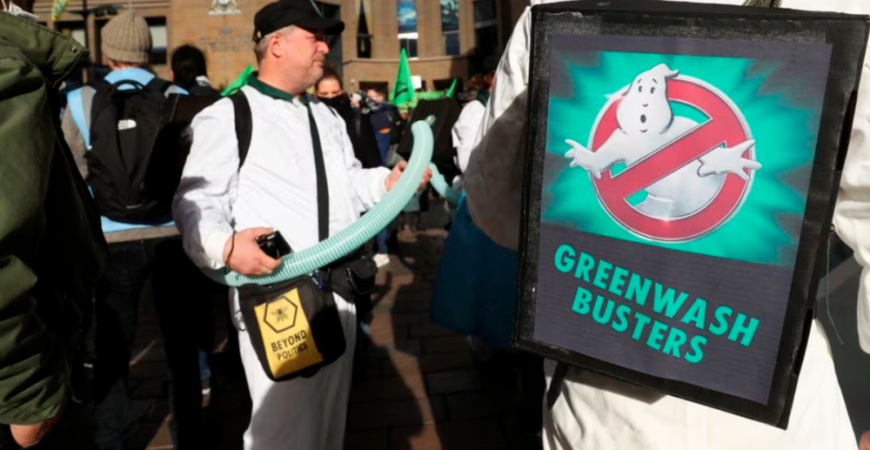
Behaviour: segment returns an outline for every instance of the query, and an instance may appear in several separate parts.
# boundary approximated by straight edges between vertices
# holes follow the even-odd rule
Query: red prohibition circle
[[[705,114],[709,120],[615,176],[610,171],[602,172],[600,180],[592,177],[593,185],[602,204],[614,220],[632,232],[649,239],[670,242],[685,242],[704,236],[728,221],[739,208],[750,188],[751,180],[744,180],[732,173],[728,173],[719,191],[711,202],[703,208],[688,216],[674,219],[662,219],[649,216],[637,210],[628,203],[628,197],[645,188],[708,152],[722,145],[733,147],[751,138],[741,112],[721,93],[699,81],[681,76],[668,81],[668,100],[689,105]],[[598,151],[618,128],[616,113],[620,98],[608,104],[592,131],[591,151]],[[751,147],[743,153],[743,158],[754,159]],[[750,169],[743,169],[748,175]]]

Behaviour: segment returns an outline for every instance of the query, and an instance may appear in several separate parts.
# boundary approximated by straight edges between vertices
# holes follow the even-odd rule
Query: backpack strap
[[[91,99],[90,108],[84,108],[88,112],[86,122],[89,136],[93,134],[91,128],[96,121],[99,114],[101,112],[111,103],[111,95],[115,86],[104,79],[99,79],[89,84],[94,89],[94,93]]]
[[[252,132],[252,115],[250,105],[243,91],[241,89],[229,97],[233,104],[235,119],[235,129],[238,142],[239,160],[239,171],[245,161],[250,147]]]

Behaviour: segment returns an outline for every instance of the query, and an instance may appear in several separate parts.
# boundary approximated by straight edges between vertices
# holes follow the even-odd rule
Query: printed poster
[[[397,8],[399,33],[417,33],[417,16],[415,0],[397,0]]]
[[[809,188],[831,57],[831,46],[823,44],[555,34],[551,42],[546,155],[543,168],[534,339],[635,371],[704,388],[767,405],[783,329]]]
[[[459,9],[458,0],[440,0],[441,14],[442,32],[458,31],[459,27]]]

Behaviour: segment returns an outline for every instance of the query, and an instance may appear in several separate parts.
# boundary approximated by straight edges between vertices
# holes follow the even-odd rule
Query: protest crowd
[[[558,1],[530,0],[499,60],[487,64],[460,89],[415,93],[404,52],[392,88],[348,91],[338,70],[326,63],[327,37],[342,34],[345,23],[325,17],[310,0],[278,0],[259,9],[250,30],[256,66],[224,86],[209,80],[207,53],[193,44],[168,49],[171,76],[163,80],[148,65],[153,42],[146,20],[133,8],[124,8],[104,25],[100,42],[106,74],[78,87],[64,83],[72,72],[86,66],[88,48],[37,23],[27,2],[4,3],[0,18],[0,370],[0,450],[20,448],[124,450],[130,448],[137,400],[131,397],[131,370],[141,352],[142,310],[155,313],[165,359],[165,382],[158,391],[166,404],[171,449],[210,449],[205,411],[224,394],[225,384],[241,383],[252,410],[239,444],[246,449],[338,450],[353,447],[345,432],[356,382],[365,381],[366,347],[378,339],[374,330],[383,281],[402,265],[400,236],[422,236],[435,228],[447,238],[434,276],[426,321],[459,337],[476,373],[499,372],[516,395],[504,412],[515,440],[462,445],[458,448],[577,449],[870,449],[870,434],[856,439],[821,326],[807,327],[807,351],[787,430],[777,428],[671,396],[659,395],[619,379],[562,365],[514,345],[519,287],[522,210],[530,100],[531,7]],[[758,336],[759,313],[708,304],[702,293],[674,296],[672,279],[651,280],[590,253],[582,244],[564,244],[555,251],[555,267],[562,279],[610,290],[607,297],[582,287],[572,292],[567,312],[597,320],[593,328],[633,334],[633,341],[693,365],[709,359],[708,335],[748,347]],[[410,175],[415,123],[426,122],[433,135],[432,166],[423,169],[399,214],[369,232],[372,239],[304,275],[258,283],[257,277],[281,274],[289,265],[281,259],[330,242],[399,190],[403,176]],[[868,213],[866,163],[870,81],[863,78],[833,226],[866,269]],[[870,14],[870,2],[832,0],[821,6],[810,0],[732,0],[730,4]],[[858,299],[860,338],[869,334],[864,277]],[[641,314],[644,306],[683,323],[679,327]],[[647,340],[644,326],[662,335],[655,347]],[[425,219],[435,213],[445,219],[433,228]],[[432,187],[442,178],[449,195]],[[455,448],[443,436],[440,448]],[[235,287],[226,280],[249,280]]]

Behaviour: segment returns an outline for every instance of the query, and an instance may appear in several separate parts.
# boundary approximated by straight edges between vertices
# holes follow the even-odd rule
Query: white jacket
[[[463,173],[466,171],[471,154],[474,149],[475,141],[483,119],[486,109],[483,103],[477,100],[473,100],[463,106],[460,116],[452,129],[452,141],[457,153],[456,159],[457,165]]]
[[[788,449],[825,450],[854,449],[856,444],[834,370],[827,339],[820,325],[816,324],[811,333],[796,394],[788,432],[672,397],[664,397],[615,380],[572,369],[563,387],[562,395],[551,413],[545,416],[545,447],[554,449],[631,450],[637,449],[674,450]],[[518,22],[497,70],[496,81],[464,180],[469,210],[476,224],[493,240],[507,248],[518,249],[524,162],[522,157],[526,144],[526,119],[531,33],[531,14],[528,8]],[[865,59],[853,132],[835,215],[837,232],[856,252],[856,256],[864,268],[859,297],[859,331],[862,347],[870,352],[870,271],[870,174],[870,76],[870,67]],[[783,7],[792,9],[825,10],[857,14],[870,14],[870,0],[783,0]],[[742,4],[744,0],[707,0],[703,3]],[[532,4],[555,3],[551,0],[532,0]],[[552,373],[553,363],[547,362],[548,376]]]
[[[223,268],[223,248],[233,232],[255,227],[269,227],[279,230],[295,252],[318,243],[317,196],[314,156],[306,107],[299,100],[287,101],[267,96],[247,85],[244,90],[251,106],[253,127],[251,142],[245,163],[240,172],[233,106],[229,99],[223,99],[198,114],[192,124],[194,139],[174,205],[174,216],[183,235],[185,251],[198,266],[213,269]],[[384,168],[364,169],[355,157],[343,120],[324,104],[312,99],[311,106],[316,120],[322,146],[329,191],[329,234],[337,233],[359,218],[359,211],[371,208],[385,194],[385,181],[390,171]]]

